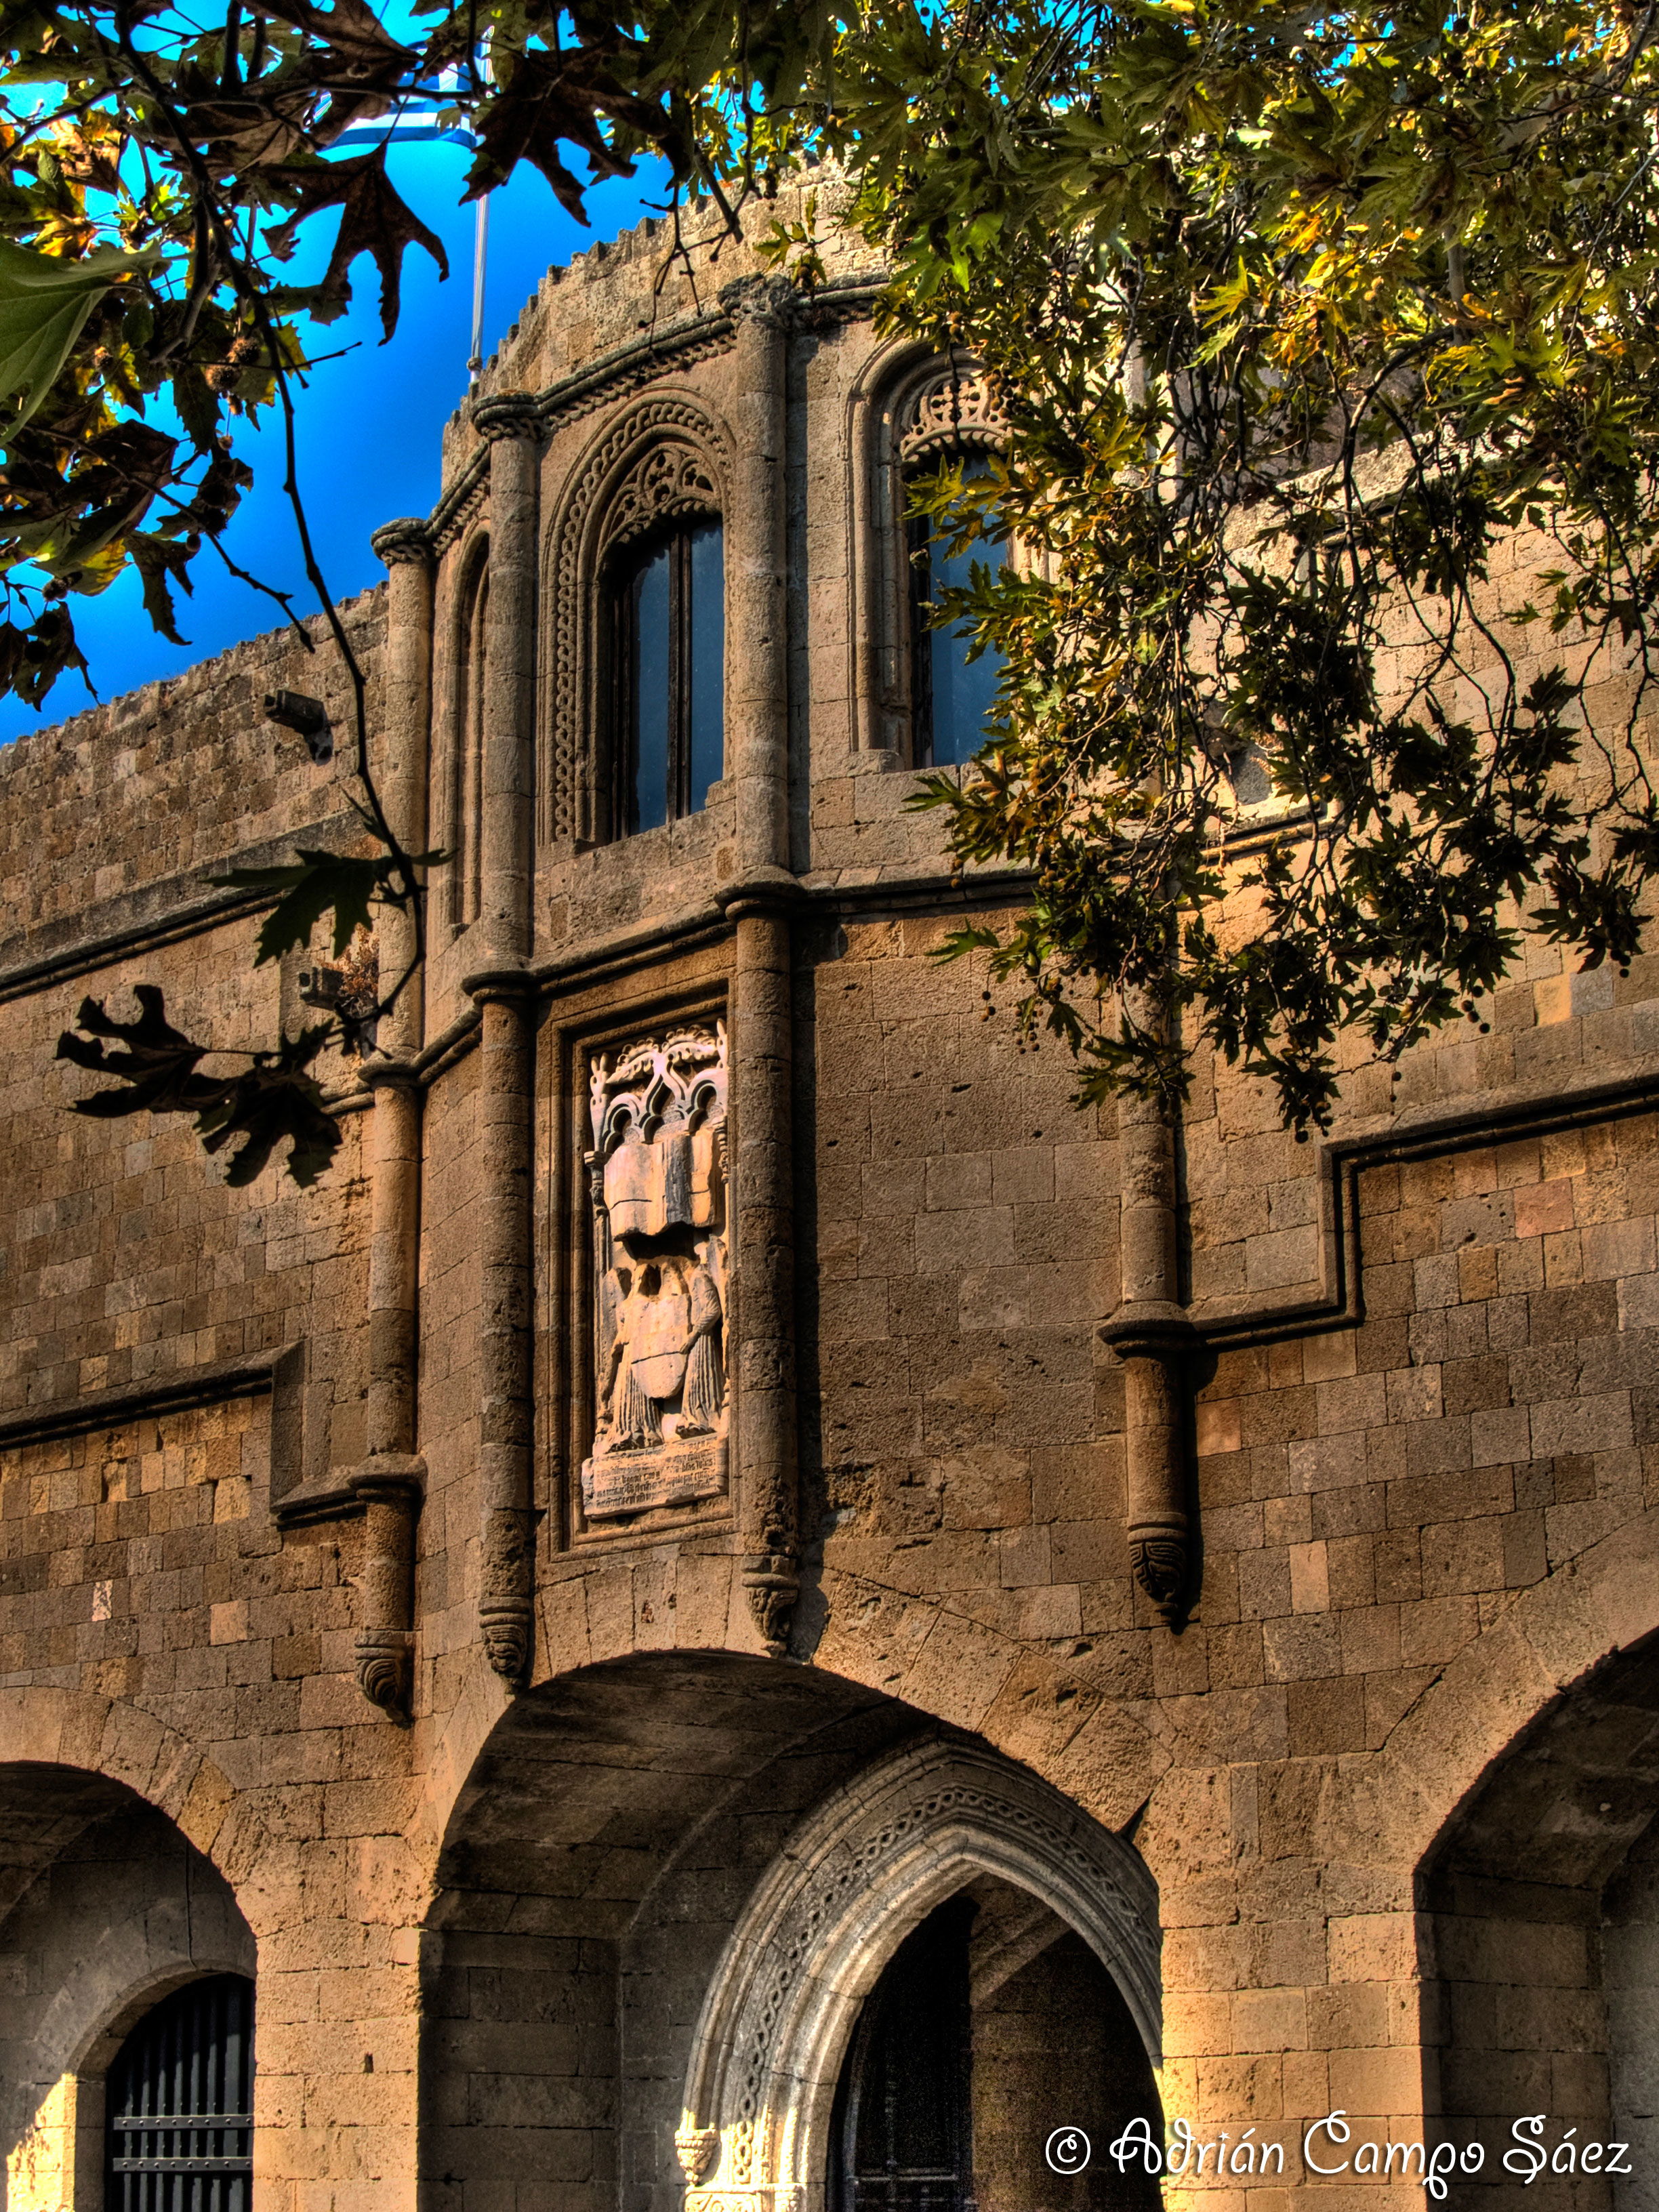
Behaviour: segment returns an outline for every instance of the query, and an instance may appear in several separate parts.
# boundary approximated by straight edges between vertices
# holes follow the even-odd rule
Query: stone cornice
[[[0,1416],[0,1449],[9,1449],[117,1426],[134,1419],[148,1419],[241,1397],[264,1395],[272,1390],[276,1369],[289,1346],[278,1347],[167,1373],[126,1386],[86,1393]]]

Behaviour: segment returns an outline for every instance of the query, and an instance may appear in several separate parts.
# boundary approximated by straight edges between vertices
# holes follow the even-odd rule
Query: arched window
[[[635,834],[702,810],[724,766],[724,607],[723,532],[719,520],[695,516],[678,520],[622,548],[612,566],[611,596],[614,666],[611,818],[618,835]]]
[[[983,744],[1001,663],[994,650],[971,657],[971,626],[962,623],[939,627],[932,619],[943,589],[969,584],[974,564],[996,565],[998,547],[981,540],[958,555],[910,507],[917,483],[955,462],[968,477],[986,473],[1006,432],[984,380],[973,362],[959,356],[925,359],[885,383],[874,413],[868,513],[872,527],[866,635],[866,744],[890,748],[914,768],[967,761]]]
[[[447,872],[451,925],[459,929],[477,918],[481,903],[483,729],[484,698],[488,674],[487,654],[489,576],[487,548],[480,546],[469,557],[462,583],[453,633],[454,658],[453,749],[445,848],[453,855]]]
[[[192,1982],[151,2009],[125,2039],[108,2074],[106,2084],[106,2212],[248,2212],[251,2179],[253,1984],[243,1976],[224,1975]]]

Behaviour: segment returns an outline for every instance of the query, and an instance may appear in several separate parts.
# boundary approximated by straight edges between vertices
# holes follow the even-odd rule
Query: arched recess
[[[689,2178],[688,2212],[784,2212],[819,2201],[837,2079],[860,2005],[900,1942],[934,1908],[981,1875],[1027,1893],[1082,1936],[1118,1985],[1154,2067],[1162,2051],[1157,1888],[1137,1853],[1036,1778],[980,1744],[938,1736],[900,1748],[836,1790],[790,1838],[754,1892],[726,1948],[694,2033],[678,2145]]]
[[[545,763],[538,807],[542,842],[593,842],[609,836],[599,749],[604,721],[602,694],[605,654],[601,579],[606,556],[618,544],[677,514],[724,514],[730,475],[731,441],[699,400],[681,390],[661,387],[623,407],[601,430],[573,468],[555,507],[544,557],[543,598],[549,622],[538,758]]]
[[[685,2178],[675,2146],[694,2043],[707,2044],[711,1990],[728,1982],[736,1930],[753,1925],[754,1899],[819,1829],[824,1807],[877,1791],[892,1754],[916,1747],[923,1764],[903,1771],[970,1784],[980,1808],[964,1853],[949,1857],[949,1887],[992,1891],[981,1950],[989,1984],[1012,1987],[1043,1943],[1080,1927],[1090,1972],[1099,1950],[1137,1991],[1135,2016],[1155,2048],[1158,1943],[1152,1885],[1134,1854],[1030,1773],[893,1697],[822,1669],[719,1650],[628,1654],[556,1677],[514,1700],[488,1733],[448,1814],[422,1947],[422,2169],[489,2191],[503,2171],[533,2172],[591,2202],[678,2203]],[[921,1888],[875,1936],[872,1979],[929,1899]],[[962,1749],[967,1767],[940,1764],[945,1745]],[[1139,2033],[1123,2007],[1126,2045]],[[1062,1899],[1061,1929],[1046,1905]]]
[[[101,2203],[105,2075],[125,2037],[148,2008],[189,1981],[224,1972],[254,1975],[256,1939],[226,1880],[167,1816],[128,1786],[96,1773],[58,1765],[16,1761],[0,1765],[0,2120],[5,2212],[59,2212]]]
[[[1540,2175],[1534,2199],[1610,2205],[1618,2212],[1647,2212],[1659,2203],[1659,1632],[1605,1659],[1550,1701],[1492,1763],[1425,1853],[1417,1877],[1431,1998],[1425,2008],[1426,2105],[1453,2139],[1507,2144],[1517,2115],[1545,2115],[1548,2148],[1575,2130],[1577,2140],[1629,2142],[1626,2175]]]

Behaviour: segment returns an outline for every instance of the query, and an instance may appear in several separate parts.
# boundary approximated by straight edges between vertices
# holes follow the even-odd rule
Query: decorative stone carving
[[[672,443],[653,446],[630,472],[615,495],[607,515],[605,541],[608,547],[640,536],[663,522],[683,514],[708,514],[718,508],[718,490],[705,458],[695,449]]]
[[[962,445],[986,447],[1001,444],[1006,428],[981,371],[971,365],[945,364],[915,385],[903,398],[896,423],[897,459],[903,466]]]
[[[594,1434],[581,1474],[582,1509],[590,1522],[719,1495],[726,1490],[729,1395],[726,1374],[727,1221],[726,1182],[726,1038],[723,1022],[682,1025],[594,1060],[589,1079],[592,1149],[586,1157],[594,1218]]]
[[[985,1747],[934,1737],[908,1746],[854,1775],[801,1822],[752,1890],[715,1969],[692,2039],[678,2136],[712,2132],[719,2147],[706,2186],[688,2189],[684,2212],[782,2212],[787,2197],[823,2172],[839,2070],[860,2006],[903,1934],[977,1873],[990,1873],[1026,1893],[1080,1934],[1115,1979],[1155,2066],[1161,2063],[1159,1939],[1157,1887],[1136,1851],[1036,1778]]]
[[[719,2143],[718,2131],[708,2128],[680,2129],[674,2137],[676,2153],[689,2187],[696,2188],[711,2163]]]
[[[426,522],[419,518],[401,516],[381,526],[371,534],[371,547],[379,559],[388,568],[406,563],[428,568],[434,554],[432,539]]]

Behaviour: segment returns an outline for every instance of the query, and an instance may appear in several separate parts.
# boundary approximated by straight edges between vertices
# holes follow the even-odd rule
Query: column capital
[[[481,436],[492,446],[501,441],[539,441],[543,427],[539,407],[534,395],[523,391],[496,394],[475,404],[471,410],[471,422]]]
[[[721,288],[718,295],[720,305],[740,327],[745,321],[786,331],[793,325],[800,293],[793,281],[781,275],[766,274],[738,277]]]
[[[434,550],[427,524],[417,517],[403,517],[388,521],[371,533],[370,544],[377,557],[389,568],[402,565],[431,566]]]

